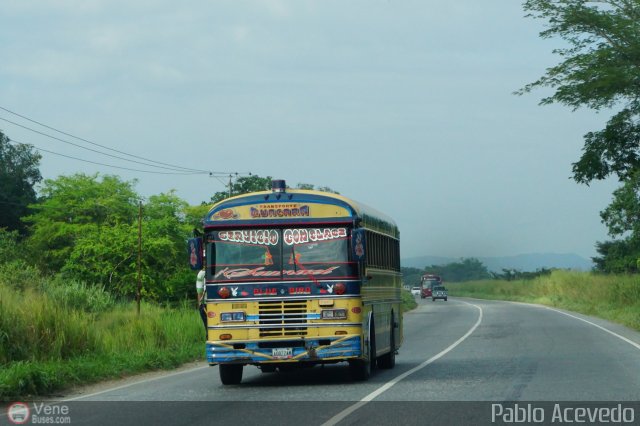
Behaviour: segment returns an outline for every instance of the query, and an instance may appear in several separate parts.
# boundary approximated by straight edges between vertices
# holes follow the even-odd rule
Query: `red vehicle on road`
[[[432,298],[432,292],[434,287],[442,286],[442,279],[440,276],[433,274],[424,274],[421,279],[421,298]]]

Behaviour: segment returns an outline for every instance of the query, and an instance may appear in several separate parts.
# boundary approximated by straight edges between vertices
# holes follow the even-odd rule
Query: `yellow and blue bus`
[[[300,365],[348,362],[352,376],[357,380],[367,380],[375,367],[393,368],[397,351],[402,342],[401,279],[398,227],[391,218],[364,205],[337,194],[317,191],[287,189],[284,181],[276,180],[272,191],[256,192],[229,198],[214,205],[205,217],[203,236],[190,242],[192,249],[192,266],[203,267],[206,273],[205,297],[207,317],[206,359],[210,365],[218,365],[222,384],[240,384],[244,365],[257,365],[264,373]]]

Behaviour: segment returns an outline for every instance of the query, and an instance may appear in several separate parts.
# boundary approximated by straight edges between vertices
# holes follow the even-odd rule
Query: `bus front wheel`
[[[219,367],[219,371],[221,382],[225,385],[229,385],[238,384],[242,381],[243,365],[241,364],[220,364]]]

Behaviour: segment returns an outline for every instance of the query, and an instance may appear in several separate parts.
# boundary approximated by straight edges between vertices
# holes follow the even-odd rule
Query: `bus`
[[[210,366],[218,365],[221,382],[226,385],[241,383],[244,365],[255,365],[264,373],[299,366],[347,362],[353,380],[367,380],[375,367],[386,369],[394,367],[396,354],[403,340],[402,323],[399,229],[391,218],[369,207],[340,195],[321,191],[287,189],[284,180],[275,180],[272,191],[255,192],[229,198],[212,206],[203,221],[204,234],[189,241],[192,269],[205,269],[206,337],[206,358]]]
[[[442,286],[442,279],[440,276],[433,274],[424,274],[421,278],[421,290],[420,294],[422,299],[432,297],[433,288],[440,286]]]

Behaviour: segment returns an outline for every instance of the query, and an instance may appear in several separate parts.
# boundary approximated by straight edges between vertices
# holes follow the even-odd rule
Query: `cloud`
[[[142,71],[143,71],[139,77],[142,79],[146,78],[150,78],[157,82],[172,84],[173,83],[181,83],[187,80],[183,72],[174,67],[160,63],[151,63],[146,65]]]
[[[29,56],[24,55],[20,61],[15,61],[5,64],[4,70],[6,74],[12,75],[15,77],[29,77],[35,80],[53,82],[76,82],[96,73],[96,66],[86,59],[71,53],[58,50],[52,50],[48,49],[32,52]]]
[[[285,1],[279,0],[260,0],[259,2],[264,6],[273,17],[282,18],[288,18],[292,16],[292,11],[289,5],[284,2]]]
[[[120,28],[112,27],[103,27],[101,28],[97,28],[91,31],[88,37],[87,41],[90,47],[96,50],[103,51],[114,52],[122,49],[126,44],[128,38],[127,33]]]
[[[251,31],[249,27],[243,25],[239,25],[237,26],[232,27],[232,36],[235,41],[239,43],[242,43],[246,41],[250,38]]]

